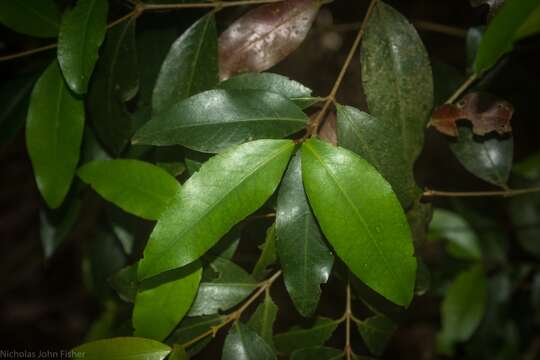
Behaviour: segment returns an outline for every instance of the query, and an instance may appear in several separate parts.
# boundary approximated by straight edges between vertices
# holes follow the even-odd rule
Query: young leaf
[[[214,314],[214,315],[185,318],[178,327],[169,337],[166,342],[169,344],[183,344],[208,331],[214,326],[221,324],[226,317],[222,315]],[[201,350],[207,345],[211,338],[207,337],[192,345],[188,349],[189,355],[193,356]]]
[[[10,1],[0,1],[0,23],[12,29],[17,32],[37,37],[56,37],[58,34],[61,15],[55,0],[14,0]]]
[[[132,142],[153,145],[182,145],[201,152],[219,152],[228,147],[253,140],[265,138],[280,138],[285,137],[302,129],[307,124],[307,116],[292,102],[278,94],[255,90],[212,90],[191,97],[156,115],[138,131]]]
[[[269,345],[273,348],[273,327],[277,314],[278,308],[268,293],[267,293],[265,297],[263,302],[259,305],[247,324],[249,326],[259,334],[266,342]]]
[[[223,347],[222,360],[275,360],[276,356],[268,344],[253,330],[248,326],[238,321],[234,323],[227,336]]]
[[[270,73],[248,73],[235,76],[219,84],[217,88],[228,90],[259,90],[277,93],[287,98],[292,101],[301,108],[306,108],[320,100],[311,96],[312,90],[297,82],[282,75]]]
[[[178,181],[164,170],[152,164],[138,160],[122,159],[106,160],[94,161],[86,164],[78,170],[79,177],[85,182],[91,185],[93,189],[106,199],[128,212],[149,220],[157,220],[171,201],[178,199],[181,187]]]
[[[316,0],[290,0],[272,4],[262,5],[252,10],[237,20],[227,29],[221,35],[219,39],[219,53],[220,79],[224,80],[236,74],[244,72],[261,72],[268,69],[283,60],[299,46],[307,35],[319,9],[320,2]]]
[[[157,341],[153,340],[135,337],[119,337],[117,338],[105,339],[83,344],[73,349],[76,354],[84,354],[84,360],[111,360],[115,359],[130,360],[136,360],[141,359],[141,354],[144,354],[144,360],[163,360],[171,351],[170,347]]]
[[[462,342],[468,340],[472,335],[480,323],[484,315],[486,299],[486,281],[484,271],[482,265],[475,265],[468,270],[461,273],[450,286],[443,301],[441,310],[442,322],[442,330],[438,337],[439,348],[443,353],[451,354],[454,342]]]
[[[153,91],[152,102],[153,111],[157,113],[166,110],[178,102],[190,96],[212,88],[218,83],[217,36],[217,31],[214,17],[212,13],[202,18],[194,24],[181,36],[173,43],[163,63]]]
[[[337,130],[338,144],[358,154],[376,168],[392,186],[404,208],[408,208],[418,196],[419,192],[414,177],[411,165],[407,160],[401,144],[395,140],[400,138],[400,130],[389,122],[378,119],[353,107],[337,105]]]
[[[202,269],[199,264],[196,263],[189,266],[174,270],[141,284],[143,289],[138,292],[135,299],[132,318],[134,329],[134,335],[159,340],[165,339],[187,313],[195,297],[201,279]]]
[[[309,140],[302,145],[302,173],[305,189],[314,212],[325,235],[334,248],[337,254],[360,280],[389,300],[399,305],[407,306],[412,299],[415,281],[416,263],[410,230],[405,216],[397,198],[389,185],[375,169],[359,156],[347,150],[316,140]]]
[[[294,351],[291,355],[290,360],[311,360],[315,359],[320,360],[334,360],[343,359],[344,355],[343,351],[333,348],[321,346],[317,346],[298,350]]]
[[[397,129],[399,136],[391,137],[395,143],[394,147],[400,147],[407,165],[412,172],[413,165],[423,146],[424,129],[433,105],[433,85],[431,68],[427,53],[414,27],[398,12],[391,7],[382,2],[378,2],[374,9],[367,26],[360,53],[361,57],[363,85],[370,114],[390,127]],[[396,164],[403,160],[399,159]]]
[[[506,185],[512,167],[513,153],[513,137],[508,137],[500,139],[496,137],[485,139],[476,139],[473,133],[469,128],[463,127],[459,127],[459,136],[456,142],[450,144],[450,148],[461,164],[472,174],[492,184],[502,186]]]
[[[364,342],[372,354],[379,356],[383,354],[388,342],[397,328],[396,324],[386,317],[382,315],[375,315],[357,323],[358,330]]]
[[[108,0],[78,0],[76,6],[71,10],[64,14],[61,23],[58,44],[58,59],[62,72],[67,83],[71,90],[78,94],[85,94],[87,90],[89,81],[98,57],[98,51],[105,37],[108,6]]]
[[[279,190],[276,214],[277,249],[278,255],[283,271],[285,286],[296,308],[303,316],[307,317],[313,314],[319,302],[321,293],[320,284],[327,282],[333,265],[334,257],[324,241],[318,226],[309,206],[302,181],[301,158],[299,151],[290,163]]]
[[[64,83],[58,64],[55,60],[47,69],[40,78],[33,89],[28,112],[26,128],[26,142],[38,187],[49,208],[59,208],[70,187],[79,157],[80,148],[84,126],[84,104],[72,94]]]
[[[274,340],[275,345],[278,351],[284,353],[288,354],[296,350],[311,347],[323,345],[331,336],[339,324],[339,320],[324,318],[318,318],[311,328],[294,327],[286,332],[275,335]]]
[[[260,246],[261,250],[261,254],[254,267],[252,273],[253,277],[257,280],[262,280],[265,276],[268,267],[275,263],[277,259],[276,248],[276,242],[275,225],[273,225],[267,229],[265,242]]]
[[[90,85],[88,96],[88,107],[90,118],[99,137],[106,146],[116,154],[122,151],[133,132],[132,120],[123,103],[132,98],[137,93],[139,82],[138,78],[137,59],[135,45],[135,20],[130,20],[122,24],[116,26],[109,31],[102,50],[101,57],[98,63]]]
[[[201,283],[197,296],[189,312],[189,316],[194,316],[214,314],[219,312],[227,310],[238,304],[257,288],[257,283],[254,278],[243,269],[231,261],[223,258],[215,258],[209,265],[210,269],[214,271],[218,274],[218,278],[205,282]]]

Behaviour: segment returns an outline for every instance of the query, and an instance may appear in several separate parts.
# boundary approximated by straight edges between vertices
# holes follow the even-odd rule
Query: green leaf
[[[50,258],[56,251],[72,230],[78,218],[81,207],[81,202],[77,195],[70,199],[68,199],[60,209],[52,211],[40,210],[40,235],[45,259]]]
[[[137,92],[139,84],[135,40],[135,20],[132,19],[111,29],[108,33],[95,71],[91,81],[88,96],[88,107],[90,118],[99,137],[106,146],[116,154],[122,151],[133,133],[133,122],[130,115],[126,109],[124,102],[134,97]]]
[[[299,151],[290,163],[279,190],[276,214],[277,250],[283,273],[286,288],[296,308],[303,316],[307,317],[313,314],[317,307],[321,293],[320,284],[327,282],[333,265],[334,257],[324,241],[307,199],[302,181],[301,157]]]
[[[169,357],[168,360],[187,360],[189,359],[188,354],[185,349],[179,346],[174,346],[173,349],[173,351]]]
[[[252,272],[253,277],[257,280],[262,280],[266,275],[268,267],[275,263],[277,259],[276,248],[276,242],[275,225],[273,225],[267,229],[265,241],[260,247],[262,251],[260,256],[256,263]]]
[[[419,191],[416,185],[411,165],[408,161],[402,145],[398,140],[401,135],[400,129],[390,122],[378,119],[353,107],[337,105],[337,128],[338,144],[358,154],[376,168],[390,184],[404,208],[408,208],[419,195]]]
[[[427,53],[414,27],[398,12],[391,7],[382,2],[378,2],[374,9],[367,26],[361,49],[362,80],[370,115],[396,129],[400,135],[392,139],[395,143],[394,147],[400,147],[409,170],[403,176],[410,176],[414,163],[423,146],[424,132],[426,124],[430,116],[433,104],[433,88],[432,73]]]
[[[243,269],[231,261],[223,258],[216,258],[209,264],[209,268],[218,274],[218,278],[207,281],[201,283],[195,300],[189,312],[189,316],[193,316],[213,314],[230,309],[238,304],[242,301],[257,288],[257,283],[254,278]]]
[[[137,269],[138,263],[125,267],[120,270],[109,278],[109,283],[111,286],[117,293],[121,299],[127,302],[134,302],[135,298],[137,294],[138,287],[137,274]]]
[[[484,271],[482,265],[475,265],[468,270],[461,273],[450,286],[443,301],[441,310],[442,322],[442,330],[438,338],[439,350],[451,355],[454,342],[462,342],[468,340],[472,335],[480,323],[484,315],[486,300],[486,281]]]
[[[307,108],[320,100],[320,98],[315,98],[311,96],[312,90],[306,87],[300,83],[290,79],[282,75],[271,73],[247,73],[238,75],[220,83],[217,88],[228,90],[259,90],[277,93],[292,101],[301,108]]]
[[[509,202],[509,214],[517,240],[522,249],[535,256],[540,258],[540,235],[540,194],[536,193],[525,196],[514,197]],[[538,185],[538,183],[534,183],[530,185]]]
[[[238,321],[237,320],[232,327],[227,336],[223,347],[222,360],[269,360],[276,359],[276,356],[268,344],[253,330],[249,327]]]
[[[93,189],[106,199],[128,212],[149,220],[157,220],[171,202],[179,198],[181,186],[178,181],[164,170],[149,163],[137,160],[119,159],[115,160],[104,160],[94,161],[86,164],[78,170],[79,177],[85,182],[91,185]]]
[[[359,156],[347,150],[316,140],[309,140],[302,145],[302,168],[304,184],[310,203],[325,235],[334,248],[337,254],[360,280],[386,298],[399,305],[407,306],[412,299],[415,281],[416,265],[410,230],[405,216],[397,198],[389,185],[375,169]]]
[[[201,279],[202,269],[198,263],[194,263],[189,266],[174,270],[166,273],[142,283],[141,285],[143,289],[137,293],[135,300],[132,319],[134,328],[134,335],[159,340],[165,339],[187,313],[195,297]]]
[[[278,94],[255,90],[211,90],[191,97],[174,105],[167,110],[156,115],[138,131],[132,142],[153,145],[182,145],[201,152],[219,152],[228,147],[249,141],[264,138],[282,138],[300,130],[306,125],[308,118],[294,103]]]
[[[55,60],[47,69],[39,79],[32,92],[28,113],[26,127],[26,144],[32,163],[37,184],[40,191],[50,209],[59,207],[66,195],[70,187],[78,161],[84,126],[84,107],[83,102],[75,97],[66,86],[62,77],[58,64]]]
[[[337,320],[325,318],[317,318],[313,326],[309,328],[295,327],[286,332],[275,335],[274,340],[275,345],[279,352],[288,354],[296,350],[311,347],[323,345],[331,336],[341,321]]]
[[[439,209],[435,209],[429,231],[429,237],[433,239],[443,238],[449,241],[448,252],[455,257],[470,260],[482,260],[482,254],[478,238],[473,230],[467,222],[457,214],[447,210]]]
[[[273,327],[276,317],[278,311],[278,307],[272,300],[268,292],[266,295],[263,302],[259,305],[247,324],[263,338],[269,346],[270,345],[273,349]]]
[[[472,174],[492,184],[500,186],[506,185],[512,167],[513,151],[513,137],[500,138],[494,137],[483,139],[477,139],[470,128],[464,127],[459,127],[459,136],[456,142],[450,144],[451,150],[462,165]]]
[[[181,36],[173,43],[163,63],[153,91],[152,102],[153,113],[158,113],[168,109],[180,101],[200,92],[211,89],[218,83],[217,32],[213,13],[209,13],[194,24]]]
[[[474,67],[475,72],[479,74],[495,65],[501,56],[512,50],[513,44],[520,36],[529,35],[530,28],[526,24],[529,18],[537,16],[537,8],[539,8],[538,0],[506,0],[504,4],[497,13],[488,26],[484,35],[478,51]],[[535,20],[531,20],[530,24],[534,24]]]
[[[167,340],[167,344],[184,344],[212,329],[212,327],[220,324],[224,321],[225,316],[215,314],[215,315],[185,318],[180,324],[176,330],[171,334]],[[209,343],[212,338],[209,336],[189,346],[188,351],[189,355],[193,356],[197,353]]]
[[[84,360],[137,360],[141,359],[141,354],[144,354],[144,360],[163,360],[171,351],[170,347],[154,340],[135,337],[120,337],[109,339],[99,340],[81,345],[73,349],[75,353],[84,354]]]
[[[0,23],[12,29],[17,32],[37,37],[57,37],[59,30],[59,26],[61,14],[54,0],[9,0],[0,2]]]
[[[480,26],[476,27],[472,27],[467,30],[466,37],[466,54],[467,72],[471,74],[474,70],[474,64],[483,36],[485,30],[485,26]],[[459,85],[454,88],[454,89],[458,89]]]
[[[240,145],[214,157],[205,163],[198,172],[186,181],[181,192],[180,198],[168,207],[159,220],[150,237],[139,267],[139,278],[144,279],[168,270],[186,265],[200,257],[237,223],[264,204],[264,203],[276,189],[294,147],[293,141],[287,140],[259,140]]]
[[[315,359],[320,360],[334,360],[343,359],[344,355],[343,351],[333,348],[321,346],[317,346],[319,347],[314,347],[297,350],[292,353],[290,359],[293,360],[311,360]]]
[[[63,15],[60,29],[57,54],[59,63],[66,82],[72,91],[78,94],[85,94],[87,90],[89,81],[98,57],[98,51],[105,37],[107,22],[108,0],[78,0],[74,8]]]
[[[375,315],[357,323],[358,330],[364,342],[371,353],[377,356],[381,356],[394,332],[397,328],[396,324],[386,317],[382,315]]]
[[[523,25],[521,25],[516,34],[516,39],[520,39],[536,34],[540,31],[540,6],[537,6],[529,16]]]

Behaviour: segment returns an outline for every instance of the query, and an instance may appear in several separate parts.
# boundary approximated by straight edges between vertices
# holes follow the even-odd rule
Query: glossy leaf
[[[290,359],[293,360],[311,360],[315,359],[320,360],[334,360],[343,359],[344,355],[343,351],[333,348],[321,346],[317,346],[319,347],[314,347],[297,350],[292,353]]]
[[[265,297],[263,302],[259,305],[251,317],[247,325],[251,327],[255,331],[265,340],[267,344],[273,347],[273,328],[276,317],[278,311],[278,307],[272,300],[268,292]]]
[[[62,72],[67,83],[71,90],[78,94],[84,94],[87,92],[88,84],[98,57],[98,51],[105,37],[107,21],[108,5],[108,0],[78,0],[76,6],[71,10],[64,14],[61,23],[58,44],[58,59]]]
[[[171,354],[168,358],[168,360],[188,360],[189,358],[187,353],[185,349],[179,346],[174,346]]]
[[[139,267],[139,278],[144,279],[168,270],[188,264],[201,256],[210,248],[238,222],[264,204],[276,188],[284,171],[294,146],[293,142],[288,140],[258,140],[238,146],[214,157],[205,163],[199,171],[184,184],[179,200],[174,202],[162,215],[151,235]]]
[[[17,32],[37,37],[56,37],[59,31],[61,14],[54,0],[9,0],[0,2],[0,23],[12,29]]]
[[[386,348],[387,345],[394,332],[397,328],[396,324],[386,317],[382,315],[375,315],[357,323],[358,330],[364,342],[372,354],[377,356],[381,356]]]
[[[205,16],[195,23],[180,37],[173,43],[163,63],[153,91],[152,102],[153,111],[157,113],[166,110],[180,101],[190,96],[214,87],[218,81],[217,33],[214,15],[210,14]]]
[[[415,281],[416,263],[410,230],[405,216],[397,198],[390,186],[376,170],[364,160],[352,152],[317,140],[308,140],[302,147],[302,175],[307,195],[324,234],[334,248],[337,254],[355,275],[367,285],[389,300],[399,305],[407,306],[412,299]]]
[[[277,259],[276,248],[276,241],[275,226],[273,225],[267,229],[265,241],[260,247],[261,251],[261,254],[254,267],[252,273],[253,277],[257,280],[261,280],[264,279],[267,272],[268,267],[275,263]]]
[[[399,13],[391,7],[382,2],[378,2],[373,11],[368,23],[360,52],[361,56],[363,86],[370,114],[390,128],[395,128],[400,136],[392,137],[395,144],[393,148],[400,148],[409,170],[405,173],[408,178],[415,161],[423,147],[424,129],[429,117],[433,104],[433,85],[431,68],[427,53],[414,27]],[[395,160],[396,167],[402,161],[401,157]]]
[[[115,160],[103,160],[90,162],[79,169],[78,174],[83,181],[91,185],[93,189],[106,199],[128,212],[149,220],[157,220],[170,203],[179,197],[181,187],[178,181],[164,170],[152,164],[138,160],[122,159]]]
[[[117,338],[105,339],[83,344],[73,349],[74,352],[84,354],[84,359],[89,360],[137,360],[141,359],[141,354],[144,354],[144,360],[163,360],[171,351],[170,347],[157,341],[153,340],[136,337],[119,337]]]
[[[180,324],[176,330],[171,334],[167,340],[167,343],[172,344],[184,344],[212,329],[212,327],[221,324],[225,318],[225,316],[216,314],[214,315],[193,317],[185,318]],[[196,354],[210,342],[211,338],[208,337],[200,340],[188,348],[188,353],[192,356]]]
[[[282,267],[285,285],[290,296],[296,308],[303,316],[307,317],[313,314],[318,305],[321,293],[320,284],[327,282],[333,265],[334,257],[325,242],[309,206],[302,181],[301,156],[299,151],[290,163],[279,190],[276,214],[277,250],[280,263]]]
[[[38,187],[49,208],[59,208],[70,187],[78,161],[84,126],[84,104],[72,94],[64,83],[58,64],[55,60],[43,74],[36,84],[32,92],[28,113],[26,127],[26,142]]]
[[[486,281],[484,271],[481,265],[476,265],[460,274],[449,287],[442,304],[441,314],[442,318],[442,331],[438,336],[439,350],[445,353],[452,353],[452,348],[454,343],[468,340],[472,335],[480,323],[484,315],[486,299]]]
[[[201,279],[202,268],[196,263],[189,266],[172,271],[161,275],[142,284],[143,289],[138,292],[135,299],[132,318],[134,330],[134,335],[159,340],[165,339],[187,313],[195,297]]]
[[[227,336],[223,347],[222,360],[269,360],[276,359],[276,356],[268,344],[253,330],[248,326],[238,321],[234,323]]]
[[[278,334],[274,337],[274,342],[278,351],[287,354],[299,349],[323,345],[331,336],[339,324],[339,320],[324,318],[318,318],[312,326],[308,328],[294,327],[286,332]]]
[[[176,104],[167,110],[156,115],[138,131],[134,138],[133,143],[156,145],[182,145],[201,152],[219,152],[228,147],[249,141],[264,138],[283,138],[301,129],[307,124],[307,116],[293,103],[279,94],[254,90],[212,90],[194,96]]]
[[[301,108],[306,108],[320,100],[311,96],[312,90],[297,82],[282,75],[271,73],[248,73],[235,76],[219,84],[218,88],[229,90],[259,90],[277,93],[287,98],[292,101]]]
[[[511,50],[515,41],[521,36],[530,35],[531,32],[520,30],[527,22],[530,16],[535,16],[535,10],[540,7],[537,0],[506,0],[487,28],[479,48],[474,66],[475,73],[479,74],[490,68],[506,53]]]
[[[280,62],[296,49],[303,41],[310,29],[320,6],[319,1],[313,0],[289,0],[289,1],[270,4],[260,6],[250,11],[238,19],[219,36],[219,51],[220,79],[227,79],[233,75],[244,72],[260,72],[266,70]]]
[[[137,262],[135,264],[125,267],[120,270],[109,278],[109,283],[114,290],[115,290],[121,299],[127,302],[134,302],[138,290],[137,269]]]
[[[337,105],[337,128],[338,144],[358,154],[376,168],[390,184],[404,207],[408,208],[418,196],[419,191],[416,185],[411,166],[407,159],[402,146],[396,139],[400,138],[401,131],[391,123],[374,117],[353,107]]]
[[[492,184],[502,186],[506,184],[512,167],[513,153],[513,137],[500,138],[496,137],[480,139],[476,138],[470,129],[465,127],[458,127],[459,136],[456,142],[450,144],[450,148],[456,157],[467,170],[474,175]]]
[[[223,258],[216,258],[208,265],[212,270],[218,274],[217,278],[210,281],[201,282],[197,296],[189,312],[189,316],[194,316],[214,314],[219,312],[227,310],[238,304],[242,301],[257,288],[257,283],[254,278],[243,269],[231,261]]]
[[[139,84],[135,43],[135,20],[130,20],[111,29],[108,33],[101,53],[101,57],[98,63],[90,85],[88,96],[88,107],[90,118],[99,137],[109,150],[116,154],[122,151],[133,132],[132,120],[125,107],[124,102],[134,97],[137,92]]]

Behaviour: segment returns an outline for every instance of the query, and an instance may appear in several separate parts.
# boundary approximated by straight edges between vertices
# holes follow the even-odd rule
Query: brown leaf
[[[299,46],[306,36],[314,20],[320,5],[319,0],[286,0],[282,2],[259,6],[238,19],[220,35],[219,42],[220,77],[223,81],[233,75],[244,72],[261,72],[275,65],[285,58]]]
[[[337,145],[336,121],[336,116],[334,112],[331,112],[326,115],[326,118],[323,123],[319,131],[318,135],[320,139],[325,141],[335,146]],[[319,112],[318,112],[311,116],[312,119],[317,116]]]
[[[463,119],[470,120],[473,126],[472,130],[474,134],[482,136],[493,131],[502,134],[507,133],[512,131],[510,123],[513,113],[513,107],[511,103],[486,93],[473,92],[468,94],[455,104],[444,104],[433,111],[428,127],[432,126],[438,131],[449,136],[458,137],[457,121]]]

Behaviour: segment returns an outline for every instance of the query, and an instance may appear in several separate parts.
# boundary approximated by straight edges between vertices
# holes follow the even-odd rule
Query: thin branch
[[[423,31],[427,31],[439,33],[455,37],[461,38],[465,38],[467,34],[467,31],[463,29],[455,27],[423,20],[417,20],[412,24],[418,29]]]
[[[351,360],[352,356],[351,337],[351,321],[353,317],[351,303],[351,290],[350,283],[347,283],[346,294],[346,307],[344,317],[345,315],[346,327],[346,333],[345,352],[347,360]]]
[[[249,5],[262,4],[283,2],[285,0],[241,0],[239,1],[217,1],[206,3],[197,3],[175,4],[144,4],[142,5],[145,11],[177,10],[179,9],[196,8],[221,8],[238,6]]]
[[[452,103],[460,97],[462,93],[468,89],[471,84],[475,82],[478,78],[477,74],[473,73],[470,77],[463,82],[460,86],[450,97],[446,102],[446,104],[450,104]]]
[[[540,187],[533,187],[535,188],[517,189],[511,189],[499,191],[490,191],[468,192],[456,192],[442,191],[426,189],[423,194],[424,197],[483,197],[496,196],[509,197],[522,195],[532,193],[540,192]]]

